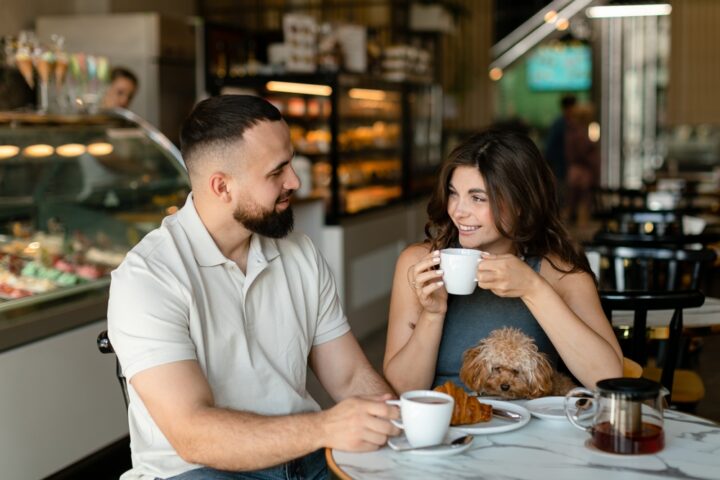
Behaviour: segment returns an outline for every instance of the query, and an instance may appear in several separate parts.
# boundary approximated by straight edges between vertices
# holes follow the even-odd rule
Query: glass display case
[[[245,93],[261,95],[275,105],[282,113],[288,124],[296,155],[295,164],[310,163],[311,194],[326,199],[326,223],[335,225],[342,218],[387,205],[428,191],[440,161],[441,141],[441,100],[439,86],[382,81],[365,75],[335,74],[286,75],[277,76],[252,76],[228,79],[212,93]]]
[[[187,176],[179,150],[154,128],[127,110],[112,110],[96,116],[61,116],[15,113],[0,113],[0,333],[0,351],[68,328],[104,318],[106,307],[110,271],[117,267],[127,252],[147,233],[159,225],[163,217],[174,212],[182,205],[190,190]]]

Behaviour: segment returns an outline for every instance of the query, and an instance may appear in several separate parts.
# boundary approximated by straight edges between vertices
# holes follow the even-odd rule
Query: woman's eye
[[[488,200],[484,197],[474,196],[473,199],[474,202],[481,203],[486,201]]]
[[[448,195],[450,196],[448,197],[457,197],[457,193],[452,191],[450,191]]]

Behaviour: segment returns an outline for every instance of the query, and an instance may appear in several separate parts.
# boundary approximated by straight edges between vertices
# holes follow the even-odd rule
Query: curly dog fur
[[[545,354],[539,351],[532,338],[515,328],[502,328],[491,332],[489,336],[481,340],[476,346],[469,349],[463,354],[463,362],[460,372],[460,379],[471,389],[482,395],[491,395],[509,399],[525,398],[530,399],[550,395],[564,395],[575,386],[569,377],[554,370]]]

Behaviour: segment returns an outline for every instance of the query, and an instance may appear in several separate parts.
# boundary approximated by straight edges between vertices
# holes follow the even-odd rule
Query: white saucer
[[[481,403],[488,404],[496,408],[508,410],[512,412],[520,414],[522,418],[518,420],[510,420],[493,416],[490,421],[473,424],[455,426],[454,428],[463,432],[475,435],[500,433],[518,429],[526,425],[531,420],[531,415],[529,411],[521,405],[504,401],[490,399],[482,397],[478,398]]]
[[[561,396],[552,396],[548,397],[542,397],[525,402],[525,407],[529,410],[531,414],[541,419],[552,420],[567,420],[565,413],[564,405],[565,397]]]
[[[414,450],[407,450],[402,452],[416,455],[433,456],[445,456],[454,455],[465,451],[472,445],[473,441],[461,446],[454,446],[448,445],[454,440],[467,434],[451,426],[446,436],[443,444],[434,447]],[[388,446],[394,450],[403,450],[411,447],[404,434],[388,439]]]

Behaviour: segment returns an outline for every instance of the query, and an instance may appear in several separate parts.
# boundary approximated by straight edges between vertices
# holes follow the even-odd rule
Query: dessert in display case
[[[111,271],[118,266],[127,252],[147,233],[158,226],[162,218],[181,207],[190,190],[182,159],[177,148],[149,124],[130,112],[117,109],[94,115],[44,115],[32,113],[0,113],[0,332],[0,351],[33,340],[35,335],[46,335],[104,318]]]
[[[435,155],[427,153],[436,140],[439,153],[441,120],[431,116],[440,112],[438,105],[425,106],[425,102],[437,100],[437,94],[428,85],[427,92],[408,83],[384,81],[362,75],[346,74],[288,74],[279,76],[251,76],[226,80],[224,86],[213,93],[253,93],[265,97],[280,110],[288,124],[296,155],[295,163],[310,164],[311,195],[325,198],[327,224],[335,224],[345,217],[387,205],[416,194],[428,192],[421,184],[407,178],[412,172],[433,172]],[[422,165],[413,167],[414,158],[422,159]],[[430,134],[429,128],[437,128],[437,135]],[[412,130],[421,125],[423,130]]]

